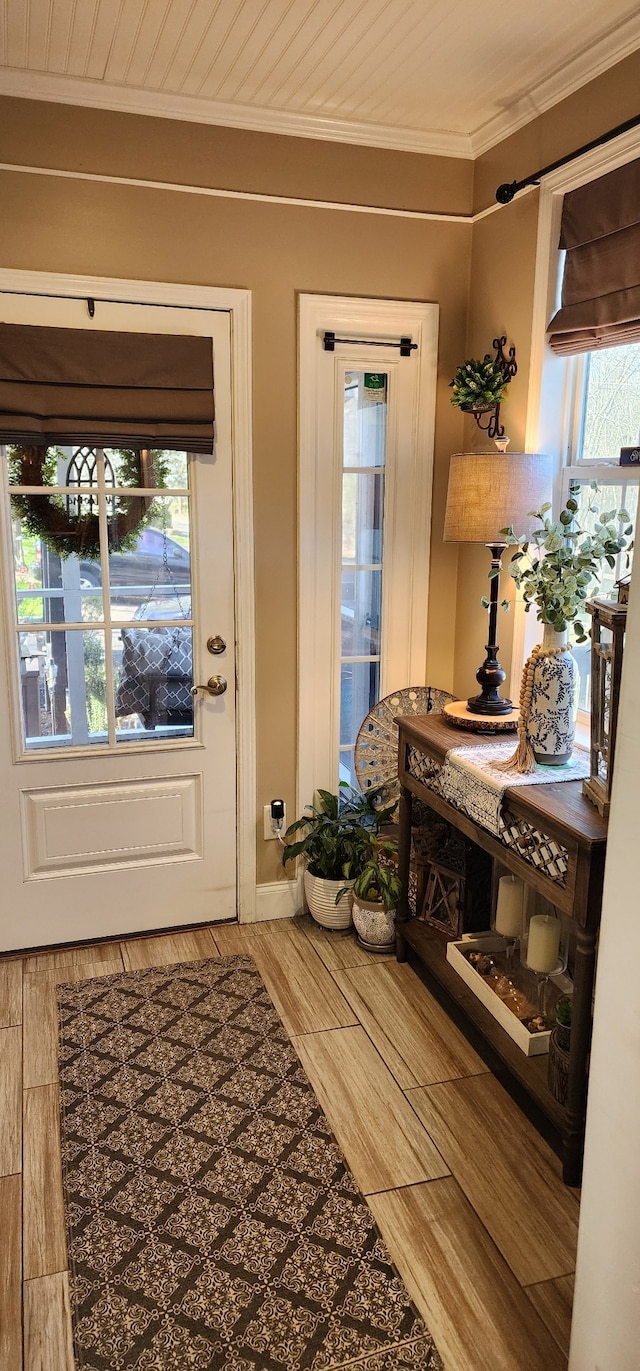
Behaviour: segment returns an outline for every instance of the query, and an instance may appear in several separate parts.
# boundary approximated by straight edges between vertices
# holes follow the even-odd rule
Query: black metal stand
[[[491,553],[491,571],[488,634],[489,642],[486,646],[487,657],[475,676],[482,690],[478,696],[469,698],[467,702],[467,710],[473,714],[494,716],[509,713],[513,707],[512,702],[500,696],[499,689],[506,677],[506,673],[498,663],[497,624],[499,579],[502,563],[502,556],[506,543],[487,544]]]

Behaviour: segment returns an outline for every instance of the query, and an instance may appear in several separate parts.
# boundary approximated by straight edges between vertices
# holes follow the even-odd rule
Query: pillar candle
[[[527,964],[531,970],[544,974],[553,973],[558,965],[561,924],[560,920],[550,915],[535,915],[530,919],[527,955]]]
[[[505,875],[499,881],[494,927],[496,932],[505,937],[520,938],[522,930],[522,919],[524,895],[524,883],[513,875]]]

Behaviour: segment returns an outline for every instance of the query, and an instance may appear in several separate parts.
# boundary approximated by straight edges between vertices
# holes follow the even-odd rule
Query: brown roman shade
[[[211,338],[0,324],[0,440],[23,445],[78,443],[101,446],[174,448],[196,452],[212,452],[214,411],[212,345]]]
[[[640,341],[640,159],[564,195],[560,247],[566,250],[562,288],[561,307],[548,326],[549,343],[555,353],[566,355]]]

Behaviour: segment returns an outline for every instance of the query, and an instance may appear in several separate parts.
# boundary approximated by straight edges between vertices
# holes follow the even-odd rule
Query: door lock
[[[223,676],[218,675],[210,677],[206,685],[194,685],[191,689],[191,695],[195,698],[199,691],[206,692],[213,696],[219,696],[225,693],[227,689],[227,680]]]
[[[219,655],[226,650],[226,641],[219,635],[214,635],[216,636],[209,637],[206,645],[209,652],[214,655]]]

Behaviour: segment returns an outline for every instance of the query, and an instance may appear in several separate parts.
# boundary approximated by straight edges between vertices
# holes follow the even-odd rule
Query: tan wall
[[[465,338],[471,238],[470,226],[209,197],[151,189],[3,171],[0,175],[2,266],[244,288],[253,292],[257,668],[257,795],[259,811],[273,795],[283,795],[293,816],[296,756],[296,295],[297,291],[436,301],[440,303],[439,390],[437,407],[428,681],[445,688],[451,686],[454,649],[456,549],[442,545],[441,532],[449,452],[460,447],[462,421],[449,404],[448,382],[461,355]],[[14,100],[0,100],[4,162],[142,177],[256,190],[373,202],[383,186],[387,204],[403,196],[413,207],[460,210],[470,205],[470,164],[254,134]],[[258,880],[273,880],[281,874],[274,846],[258,839]]]
[[[503,333],[517,348],[518,375],[509,387],[501,415],[514,452],[524,448],[530,357],[539,192],[535,190],[520,194],[509,206],[500,207],[473,226],[473,235],[468,335],[465,356],[481,356],[491,349],[492,338]],[[495,191],[500,182],[520,180],[638,114],[638,86],[640,79],[640,53],[635,53],[477,159],[474,169],[474,210],[478,212],[495,202]],[[463,697],[475,689],[474,674],[484,655],[486,620],[478,601],[486,593],[487,551],[474,547],[460,548],[456,621],[454,691]],[[513,615],[499,614],[500,664],[508,671],[511,659]],[[465,419],[464,440],[470,451],[490,449],[471,419]],[[512,598],[513,583],[504,570],[501,585],[502,592]],[[506,679],[504,690],[517,699],[519,685]]]

